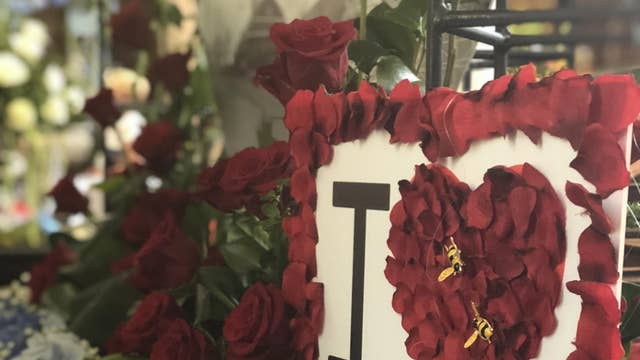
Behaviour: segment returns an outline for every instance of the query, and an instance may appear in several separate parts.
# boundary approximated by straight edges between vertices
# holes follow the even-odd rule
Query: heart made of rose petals
[[[396,289],[393,298],[393,309],[402,316],[402,325],[409,335],[405,343],[408,355],[415,359],[530,359],[538,355],[542,338],[553,333],[557,322],[554,312],[560,298],[566,249],[565,214],[562,203],[545,177],[530,164],[512,167],[495,167],[488,170],[481,185],[472,190],[443,165],[418,165],[412,182],[404,180],[399,183],[402,199],[392,209],[388,245],[394,257],[387,257],[386,278]],[[466,350],[463,343],[474,333],[472,301],[478,305],[479,312],[495,329],[490,343],[479,338]],[[450,235],[462,253],[463,271],[440,282],[437,276],[450,265],[444,246],[450,246]]]

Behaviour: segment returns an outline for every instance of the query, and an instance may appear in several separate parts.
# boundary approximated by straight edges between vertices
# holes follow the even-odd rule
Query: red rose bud
[[[150,27],[151,15],[151,2],[140,0],[130,0],[120,8],[119,12],[111,16],[110,22],[113,42],[117,44],[123,44],[131,48],[138,49],[147,49],[154,40],[154,35]]]
[[[143,193],[136,199],[131,207],[126,214],[121,225],[121,229],[124,239],[132,245],[139,245],[146,241],[153,230],[160,223],[164,217],[166,212],[172,212],[175,218],[179,220],[182,218],[184,211],[189,199],[187,194],[179,190],[167,188],[168,189],[162,189],[154,193]]]
[[[169,91],[177,91],[183,89],[188,84],[190,72],[187,66],[192,54],[190,52],[185,54],[171,54],[156,60],[151,66],[149,70],[149,77],[153,84],[160,83]]]
[[[34,265],[31,271],[31,276],[28,285],[31,291],[30,298],[31,303],[39,303],[43,292],[54,284],[57,278],[59,268],[65,265],[68,265],[74,262],[76,258],[76,253],[72,250],[63,242],[58,242],[51,252],[44,258],[44,260]]]
[[[223,329],[223,335],[227,343],[227,360],[256,359],[287,359],[292,355],[291,344],[291,334],[289,328],[289,315],[282,295],[278,289],[271,284],[267,285],[256,283],[243,294],[240,304],[226,317]]]
[[[174,288],[190,280],[200,262],[200,258],[196,244],[178,227],[174,215],[170,212],[166,212],[163,221],[156,226],[143,246],[138,251],[135,256],[134,263],[136,270],[130,278],[132,284],[141,291],[147,292],[157,290]]]
[[[279,55],[272,65],[258,69],[255,82],[263,86],[285,105],[293,95],[293,91],[302,89],[315,90],[321,85],[325,86],[329,92],[341,91],[348,66],[347,47],[349,42],[356,37],[356,31],[352,21],[334,23],[324,16],[309,20],[295,20],[289,24],[278,23],[272,26],[270,33],[271,39],[276,46]]]
[[[198,196],[207,201],[213,206],[224,211],[229,211],[248,205],[258,197],[264,195],[275,188],[279,181],[290,176],[292,169],[292,164],[289,153],[289,145],[285,142],[276,142],[265,148],[248,148],[238,153],[229,159],[218,162],[215,166],[203,170],[199,176],[198,182],[202,189]]]
[[[147,167],[156,172],[161,173],[169,171],[175,162],[178,152],[182,146],[183,142],[183,137],[181,131],[168,121],[160,121],[149,124],[143,128],[141,133],[135,141],[133,145],[133,149],[145,158]]]
[[[82,212],[87,212],[88,208],[88,199],[78,191],[73,182],[73,176],[68,175],[59,180],[59,181],[50,192],[49,195],[53,197],[56,203],[56,213],[61,213],[70,214]]]
[[[109,353],[135,354],[147,355],[151,352],[152,346],[161,335],[166,332],[174,320],[180,316],[180,310],[173,297],[165,293],[155,293],[146,296],[140,303],[132,317],[125,322],[120,324],[110,339],[107,343],[107,348]]]
[[[91,116],[94,120],[104,128],[112,125],[120,118],[122,114],[119,109],[115,106],[115,102],[112,90],[104,88],[102,88],[94,97],[86,100],[84,112]]]
[[[173,360],[177,359],[192,360],[215,360],[219,359],[216,349],[212,343],[201,333],[190,326],[188,323],[181,319],[175,319],[170,325],[168,329],[160,336],[153,346],[149,360]]]

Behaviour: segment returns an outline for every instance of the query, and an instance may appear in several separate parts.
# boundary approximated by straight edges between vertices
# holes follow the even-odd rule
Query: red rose
[[[178,190],[168,188],[162,189],[154,193],[142,193],[136,200],[125,216],[121,225],[121,229],[124,239],[128,242],[134,245],[138,245],[146,241],[152,231],[162,220],[167,211],[172,211],[176,219],[181,219],[188,200],[188,195]]]
[[[163,221],[156,226],[149,238],[136,254],[134,259],[135,271],[131,277],[131,281],[134,286],[142,291],[148,292],[154,290],[175,288],[191,279],[200,262],[197,245],[177,226],[174,216],[171,212],[167,212]]]
[[[193,328],[182,319],[175,319],[168,328],[153,345],[149,360],[216,360],[219,358],[214,346],[204,335]]]
[[[240,304],[226,317],[223,329],[223,335],[227,342],[227,360],[252,360],[287,359],[291,354],[291,337],[288,313],[283,297],[279,290],[271,284],[267,285],[256,283],[243,294]]]
[[[94,120],[104,128],[112,125],[119,119],[122,114],[118,108],[115,105],[113,93],[111,89],[102,88],[94,97],[86,100],[84,112],[94,118]]]
[[[88,199],[78,191],[73,182],[73,176],[68,175],[59,180],[59,181],[50,192],[49,195],[53,197],[56,203],[56,213],[65,213],[70,214],[82,212],[87,212],[88,204]]]
[[[134,0],[130,0],[115,14],[110,18],[110,28],[112,31],[112,38],[115,43],[123,44],[136,49],[147,49],[154,40],[154,35],[150,27],[151,15],[150,1]]]
[[[168,55],[158,59],[152,64],[149,70],[149,78],[154,83],[161,83],[168,91],[176,91],[184,88],[188,83],[190,74],[187,65],[191,57],[191,52],[184,54],[177,53]]]
[[[131,354],[133,353],[146,355],[150,353],[152,346],[159,336],[166,331],[174,320],[178,318],[180,314],[180,310],[174,299],[166,293],[156,293],[148,295],[141,301],[132,317],[125,322],[119,325],[114,334],[107,343],[108,353],[114,353]]]
[[[41,297],[44,291],[55,283],[58,271],[60,267],[74,262],[76,258],[76,253],[69,248],[64,242],[58,242],[54,248],[45,258],[42,262],[35,264],[31,270],[31,276],[28,285],[31,291],[30,298],[31,303],[36,303],[40,302]]]
[[[272,40],[276,46],[279,55],[273,64],[259,69],[255,81],[262,85],[284,104],[294,95],[292,89],[297,90],[301,89],[316,90],[320,85],[324,85],[330,92],[338,92],[342,87],[348,66],[347,47],[349,42],[356,37],[356,31],[352,21],[334,23],[324,16],[309,20],[295,20],[289,24],[278,23],[272,26],[270,34]]]
[[[289,145],[285,142],[276,142],[265,148],[248,148],[238,153],[229,159],[218,162],[215,166],[204,170],[199,176],[198,182],[202,188],[199,196],[222,211],[229,211],[249,204],[258,197],[263,195],[274,189],[280,180],[290,176],[292,168],[289,153]]]
[[[173,165],[177,157],[177,153],[183,145],[182,132],[177,128],[170,121],[162,121],[152,123],[144,127],[141,133],[135,141],[133,145],[133,149],[145,158],[147,166],[152,170],[159,173],[167,172]]]

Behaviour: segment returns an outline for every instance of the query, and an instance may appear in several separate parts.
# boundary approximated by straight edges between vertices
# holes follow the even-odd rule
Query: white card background
[[[422,153],[418,144],[406,145],[390,145],[388,132],[380,130],[373,133],[366,139],[335,146],[333,161],[319,170],[317,178],[318,202],[316,215],[319,235],[317,247],[318,273],[317,280],[325,284],[325,321],[323,333],[319,338],[320,360],[326,360],[330,355],[349,360],[351,317],[351,303],[354,214],[354,209],[333,207],[333,181],[351,182],[390,183],[390,209],[401,198],[396,184],[401,180],[413,178],[415,165],[429,162]],[[564,192],[566,180],[582,184],[592,193],[595,188],[568,164],[577,156],[568,141],[543,133],[541,145],[535,145],[520,131],[516,135],[474,142],[468,152],[461,157],[444,159],[441,163],[451,169],[459,179],[474,189],[481,183],[486,170],[497,165],[511,166],[528,162],[545,175],[555,189],[565,208],[567,216],[567,251],[561,301],[556,310],[558,326],[552,335],[543,339],[539,359],[564,359],[575,349],[573,345],[581,306],[580,298],[567,290],[564,283],[579,279],[577,269],[579,262],[577,245],[579,236],[591,223],[584,210],[568,201]],[[395,288],[389,284],[384,275],[387,255],[391,255],[386,243],[390,226],[389,211],[367,210],[364,293],[362,359],[370,360],[409,359],[404,343],[408,335],[401,326],[401,317],[392,308],[391,301]],[[623,252],[618,251],[624,242],[624,233],[627,190],[616,192],[604,201],[604,207],[612,221],[614,232],[610,235],[618,254],[620,274],[622,270]],[[621,143],[629,154],[631,136],[627,135]],[[619,297],[620,287],[619,283],[616,289]]]

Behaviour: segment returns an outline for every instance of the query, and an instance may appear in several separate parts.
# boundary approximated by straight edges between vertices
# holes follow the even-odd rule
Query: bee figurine
[[[491,337],[494,332],[494,330],[490,323],[485,318],[481,317],[479,313],[475,303],[473,301],[471,304],[475,315],[473,321],[474,332],[472,334],[464,344],[464,349],[468,348],[476,341],[478,337],[486,341],[490,344],[491,342]]]
[[[438,281],[441,282],[443,281],[453,274],[456,275],[462,272],[464,264],[461,258],[461,252],[455,243],[453,237],[449,237],[450,243],[451,241],[451,246],[444,245],[444,248],[447,253],[447,256],[451,266],[443,270],[438,277]]]

